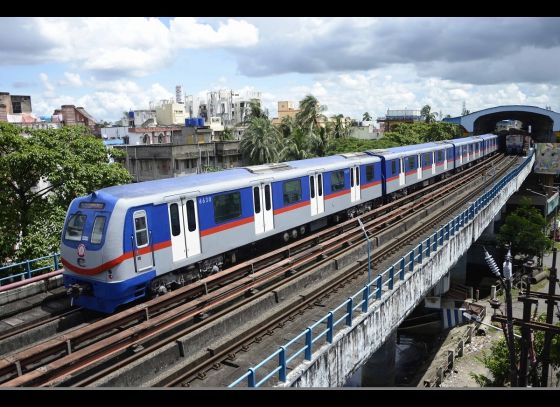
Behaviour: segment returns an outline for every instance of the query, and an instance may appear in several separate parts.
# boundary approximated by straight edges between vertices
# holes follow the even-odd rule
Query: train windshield
[[[86,221],[86,215],[79,213],[72,215],[67,225],[65,235],[65,239],[75,241],[79,241],[81,240]]]

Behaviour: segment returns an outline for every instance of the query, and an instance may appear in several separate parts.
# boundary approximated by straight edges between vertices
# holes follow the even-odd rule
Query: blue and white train
[[[498,147],[497,136],[491,134],[445,141],[273,164],[231,169],[224,171],[110,187],[73,200],[69,207],[62,236],[61,249],[65,286],[76,296],[75,305],[110,314],[119,306],[153,293],[163,292],[175,285],[182,285],[215,271],[225,264],[234,264],[253,245],[279,238],[286,242],[311,231],[366,211],[376,204],[446,176],[450,173],[496,151]]]

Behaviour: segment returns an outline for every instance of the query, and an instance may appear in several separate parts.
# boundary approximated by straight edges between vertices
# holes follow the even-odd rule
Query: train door
[[[173,262],[179,261],[184,259],[187,257],[185,236],[184,234],[183,211],[181,201],[168,203],[169,218],[169,222],[171,230],[171,236],[172,252]]]
[[[137,272],[144,271],[153,267],[153,259],[150,246],[152,243],[152,239],[151,232],[148,228],[148,223],[146,211],[142,210],[134,212],[133,216],[134,234],[132,238],[133,254],[135,262],[135,268]]]
[[[314,173],[309,176],[310,193],[310,197],[311,217],[324,212],[324,204],[323,177],[322,173]]]
[[[274,225],[272,201],[272,194],[271,183],[262,183],[259,185],[253,186],[254,216],[255,230],[255,234],[260,234],[273,229]]]
[[[183,207],[183,224],[185,232],[185,235],[187,258],[201,253],[199,224],[197,210],[197,200],[194,198],[190,199],[182,199]]]
[[[180,201],[169,203],[169,215],[171,231],[172,254],[174,263],[176,262],[200,253],[201,252],[200,243],[199,225],[197,211],[197,204],[196,199],[188,199],[182,198]]]
[[[459,153],[459,164],[462,165],[463,163],[463,149],[466,147],[464,146],[460,146],[458,147]]]
[[[435,152],[432,151],[430,154],[431,158],[431,163],[432,175],[436,174],[436,159]]]
[[[351,202],[355,202],[360,200],[361,199],[360,190],[360,169],[359,165],[350,168],[351,182],[350,181],[351,191]]]
[[[447,171],[448,169],[448,156],[447,158],[448,149],[446,148],[442,150],[443,159],[443,163],[444,171]]]
[[[399,160],[399,167],[400,171],[399,176],[399,185],[402,186],[406,184],[406,174],[404,170],[404,160],[405,159],[401,158]]]
[[[417,157],[417,163],[418,161],[417,170],[417,175],[418,179],[422,179],[423,171],[423,166],[421,154],[418,154]]]

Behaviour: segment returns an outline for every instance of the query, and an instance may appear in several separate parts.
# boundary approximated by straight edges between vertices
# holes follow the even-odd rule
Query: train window
[[[97,216],[94,221],[93,229],[91,237],[91,243],[96,244],[97,244],[101,243],[103,236],[103,232],[106,220],[107,219],[103,216]]]
[[[358,186],[360,185],[360,167],[358,167],[360,166],[356,167],[356,176],[355,185]]]
[[[315,191],[314,180],[314,176],[310,176],[309,178],[310,182],[310,194],[311,198],[315,198]]]
[[[409,169],[414,169],[415,167],[415,160],[414,156],[410,156],[409,158],[408,156],[408,165]]]
[[[437,160],[438,162],[442,162],[444,159],[444,151],[442,150],[438,150],[437,153]]]
[[[213,200],[214,212],[214,217],[215,223],[221,223],[241,216],[241,201],[240,192],[232,192],[234,193],[229,193],[215,196]]]
[[[301,200],[302,199],[301,184],[301,179],[297,179],[293,180],[284,182],[283,187],[283,199],[284,205],[288,205]]]
[[[426,153],[423,155],[424,157],[425,166],[431,165],[432,163],[432,153]]]
[[[137,248],[143,247],[148,245],[149,242],[148,235],[146,217],[145,211],[139,211],[134,213],[134,223],[136,239],[136,244]]]
[[[374,165],[373,164],[371,165],[367,165],[366,168],[366,182],[369,182],[373,180],[375,175],[374,169]]]
[[[178,236],[181,232],[179,215],[178,204],[174,203],[175,204],[171,204],[169,209],[170,213],[171,227],[173,236]]]
[[[392,162],[391,160],[391,174],[396,174],[397,172],[397,160],[393,160]]]
[[[318,180],[318,196],[322,196],[323,194],[323,187],[322,174],[318,174],[317,176]]]
[[[331,174],[331,188],[332,192],[343,190],[345,186],[344,175],[344,171],[342,170],[338,170],[340,171],[333,171]]]
[[[253,190],[254,205],[254,209],[256,214],[260,213],[261,209],[260,194],[260,187],[254,187]]]
[[[82,235],[86,220],[86,215],[80,214],[73,214],[68,222],[65,235],[65,239],[75,241],[81,241]]]
[[[354,185],[354,168],[351,168],[350,171],[350,184],[352,188]]]
[[[195,214],[194,201],[192,200],[188,200],[186,204],[187,212],[187,220],[188,232],[192,232],[196,230],[196,219]]]
[[[271,194],[270,185],[265,185],[265,208],[268,212],[271,208]]]

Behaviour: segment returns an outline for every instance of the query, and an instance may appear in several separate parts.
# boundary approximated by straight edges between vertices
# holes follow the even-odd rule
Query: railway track
[[[236,355],[242,352],[246,352],[251,344],[260,343],[263,337],[274,335],[275,330],[282,330],[290,323],[300,318],[309,310],[313,309],[315,305],[322,304],[332,294],[339,291],[365,273],[368,265],[361,264],[322,287],[316,289],[309,293],[303,298],[279,311],[267,320],[263,321],[217,349],[213,349],[214,355],[208,355],[202,360],[195,361],[159,380],[155,383],[155,387],[172,387],[176,386],[187,387],[191,386],[193,381],[204,382],[209,372],[226,368],[236,360]],[[397,244],[388,244],[383,247],[372,256],[372,263],[380,262],[389,257],[393,253],[409,245],[411,241],[415,241],[432,229],[434,224],[440,223],[464,205],[465,199],[477,196],[486,186],[481,185],[468,194],[465,198],[436,213],[420,225],[402,235]],[[345,291],[350,295],[356,291],[356,287],[351,287]],[[509,167],[505,167],[499,174],[505,173]],[[324,307],[320,311],[320,316],[324,316]],[[241,370],[238,365],[234,365],[237,371]],[[292,367],[300,363],[296,361]],[[298,360],[303,360],[303,354]],[[278,342],[277,346],[283,345]],[[334,319],[338,318],[335,314]]]
[[[129,309],[22,352],[17,353],[0,360],[0,377],[4,379],[6,386],[59,385],[73,381],[78,385],[87,385],[111,370],[130,362],[130,357],[121,357],[121,361],[103,369],[88,378],[81,378],[80,373],[89,367],[98,366],[106,359],[117,355],[133,346],[148,342],[167,332],[187,323],[192,324],[188,329],[198,329],[200,323],[192,325],[196,318],[206,313],[214,313],[203,321],[207,322],[230,312],[224,307],[235,299],[244,298],[234,306],[253,300],[244,296],[257,288],[262,290],[265,285],[283,284],[288,280],[309,268],[328,260],[333,252],[340,256],[341,250],[349,250],[353,243],[362,242],[361,232],[354,218],[270,253],[243,263],[167,295]],[[462,173],[455,175],[441,182],[361,216],[366,227],[374,233],[404,217],[407,211],[412,212],[464,183],[465,178],[475,178],[492,165],[497,165],[498,155]],[[142,357],[150,346],[144,346],[144,350],[135,351],[133,357]],[[385,254],[389,257],[394,251],[394,247]],[[450,181],[463,179],[454,186]],[[175,334],[166,338],[172,341]],[[185,331],[180,330],[180,335],[185,335]],[[397,206],[397,211],[389,211]]]

